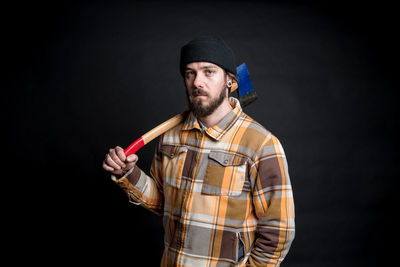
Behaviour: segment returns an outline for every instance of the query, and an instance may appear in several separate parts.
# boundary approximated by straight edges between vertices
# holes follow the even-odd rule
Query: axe
[[[179,114],[178,114],[154,128],[129,145],[124,151],[125,155],[128,156],[135,153],[145,145],[165,132],[181,123],[184,119],[188,111],[185,111]],[[251,83],[248,70],[246,65],[247,64],[243,63],[236,68],[237,72],[238,83],[234,82],[232,86],[231,91],[232,92],[238,89],[238,96],[241,106],[244,107],[256,100],[257,96]]]

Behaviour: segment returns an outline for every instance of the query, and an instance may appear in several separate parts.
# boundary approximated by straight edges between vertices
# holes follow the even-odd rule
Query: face
[[[185,71],[185,83],[187,90],[187,94],[189,105],[189,107],[196,117],[205,117],[212,114],[222,103],[228,97],[226,84],[227,82],[227,76],[222,68],[212,63],[206,62],[194,62],[187,65]]]

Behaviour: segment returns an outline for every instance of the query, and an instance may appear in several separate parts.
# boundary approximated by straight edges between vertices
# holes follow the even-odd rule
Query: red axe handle
[[[167,131],[181,123],[183,120],[185,115],[184,114],[185,112],[178,114],[166,121],[151,130],[142,136],[127,147],[124,151],[125,155],[128,156],[137,152],[138,150],[151,141]]]

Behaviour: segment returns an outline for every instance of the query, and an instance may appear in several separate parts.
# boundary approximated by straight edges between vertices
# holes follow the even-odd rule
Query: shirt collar
[[[206,129],[199,123],[198,119],[194,116],[192,112],[190,112],[185,121],[183,125],[182,130],[190,130],[197,129],[205,132],[208,136],[217,141],[220,140],[223,135],[232,127],[239,117],[242,112],[242,108],[241,108],[239,100],[233,97],[229,97],[229,101],[233,109],[226,115],[215,125]]]

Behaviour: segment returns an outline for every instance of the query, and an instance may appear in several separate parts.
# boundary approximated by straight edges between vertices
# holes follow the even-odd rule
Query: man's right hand
[[[135,154],[130,155],[126,158],[124,151],[121,147],[117,146],[114,148],[109,149],[109,153],[107,153],[103,162],[103,169],[115,175],[122,175],[135,166],[138,159],[138,156]]]

